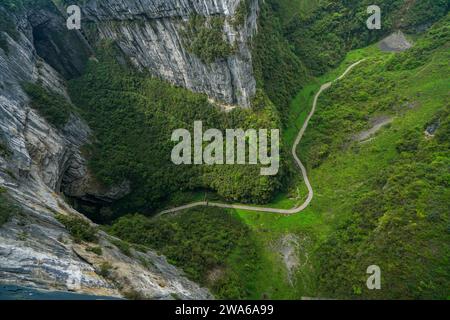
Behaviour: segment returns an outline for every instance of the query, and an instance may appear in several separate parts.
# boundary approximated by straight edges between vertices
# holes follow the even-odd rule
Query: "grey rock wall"
[[[36,27],[51,29],[65,21],[52,9],[48,11],[44,7],[39,13],[40,22],[36,24],[36,11],[26,11],[12,14],[4,10],[0,4],[0,10],[10,18],[18,28],[18,37],[14,39],[7,33],[0,31],[7,41],[8,49],[0,48],[0,141],[7,152],[0,152],[0,187],[8,192],[20,208],[21,214],[13,216],[7,223],[0,227],[0,282],[48,289],[71,290],[101,295],[117,296],[125,291],[136,292],[143,297],[157,299],[171,299],[175,296],[185,299],[205,299],[212,298],[210,293],[189,280],[176,268],[168,264],[166,260],[153,252],[139,253],[132,250],[131,257],[123,254],[113,243],[109,236],[100,232],[98,246],[102,247],[103,254],[99,257],[87,249],[93,244],[76,244],[66,229],[55,219],[55,214],[75,216],[81,219],[86,219],[67,204],[59,189],[63,187],[80,196],[89,192],[107,199],[123,196],[127,186],[105,190],[93,188],[80,147],[91,139],[90,129],[78,116],[73,115],[62,129],[55,128],[30,107],[30,102],[20,84],[26,82],[40,83],[44,86],[67,97],[65,81],[56,68],[70,77],[77,73],[84,56],[76,56],[78,51],[66,48],[63,41],[59,45],[48,38],[55,46],[53,51],[44,51],[46,61],[39,56],[35,46]],[[64,52],[68,55],[74,55],[75,63],[68,68],[66,64],[57,59],[55,52]],[[99,272],[107,262],[111,270],[107,276]],[[74,44],[83,49],[83,42]],[[143,259],[149,261],[148,265],[142,263]],[[81,52],[89,52],[88,47]]]
[[[128,1],[114,0],[90,0],[82,7],[84,22],[94,22],[98,29],[99,39],[114,39],[123,51],[140,70],[148,70],[155,75],[176,85],[181,86],[196,92],[205,93],[211,98],[223,104],[248,107],[256,89],[256,83],[253,75],[250,39],[257,30],[257,17],[259,9],[258,0],[250,0],[250,11],[246,22],[235,30],[230,23],[241,0],[132,0]],[[224,36],[231,45],[235,45],[237,49],[236,53],[224,59],[218,60],[210,64],[202,61],[184,48],[180,31],[183,27],[183,23],[195,14],[206,16],[219,15],[227,18],[224,27]]]

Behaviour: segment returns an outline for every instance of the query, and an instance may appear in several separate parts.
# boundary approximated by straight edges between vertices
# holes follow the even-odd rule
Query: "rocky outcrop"
[[[404,34],[400,31],[397,31],[380,41],[379,46],[382,51],[389,52],[400,52],[405,51],[411,48],[412,44],[407,40]]]
[[[0,227],[0,282],[48,289],[67,290],[104,295],[118,296],[125,292],[134,292],[146,298],[171,299],[176,296],[185,299],[211,298],[209,292],[185,278],[183,274],[152,251],[142,253],[132,250],[128,256],[123,253],[113,244],[115,240],[100,231],[98,245],[102,250],[102,254],[97,256],[87,249],[95,244],[75,243],[66,228],[55,218],[56,214],[75,216],[81,219],[86,219],[66,203],[60,189],[65,188],[78,195],[89,193],[109,199],[122,196],[128,189],[127,184],[114,188],[100,190],[86,181],[90,179],[87,173],[86,162],[79,148],[91,139],[90,128],[74,113],[60,130],[55,128],[30,107],[29,99],[22,89],[22,82],[33,82],[66,96],[65,77],[75,76],[81,69],[89,49],[77,35],[67,39],[82,51],[67,48],[63,40],[56,41],[57,34],[42,36],[42,30],[50,31],[64,21],[50,2],[39,9],[26,10],[10,13],[0,5],[0,13],[17,28],[13,35],[0,29],[2,39],[6,39],[6,44],[0,45],[0,139],[2,150],[0,154],[0,187],[6,190],[20,207],[20,213],[13,216],[7,223]],[[53,48],[37,48],[44,43]],[[64,59],[71,59],[72,64],[68,64]],[[66,55],[59,59],[56,53]],[[107,275],[104,267],[108,266]]]
[[[257,27],[258,0],[250,0],[247,18],[241,26],[235,26],[231,22],[237,9],[243,0],[131,0],[127,1],[115,0],[89,0],[83,7],[83,23],[92,25],[96,28],[100,39],[114,39],[125,54],[140,70],[148,70],[155,75],[172,83],[194,91],[208,94],[214,100],[229,105],[249,106],[251,98],[255,93],[256,83],[253,75],[252,60],[249,42]],[[236,52],[227,58],[219,59],[212,63],[206,63],[184,48],[182,32],[183,24],[193,15],[212,16],[217,15],[225,17],[224,29],[224,36],[230,45],[236,47]]]

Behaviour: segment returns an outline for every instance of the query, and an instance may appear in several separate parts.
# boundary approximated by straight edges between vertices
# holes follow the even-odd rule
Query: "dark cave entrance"
[[[92,53],[87,43],[78,32],[67,30],[63,19],[56,16],[49,16],[44,22],[41,18],[31,15],[29,19],[32,26],[33,43],[36,50],[37,55],[53,68],[67,80],[81,76],[87,63],[89,57]]]
[[[72,197],[65,195],[66,200],[71,207],[82,214],[95,223],[101,225],[110,224],[120,216],[112,210],[112,203],[104,201],[88,196],[81,198]]]

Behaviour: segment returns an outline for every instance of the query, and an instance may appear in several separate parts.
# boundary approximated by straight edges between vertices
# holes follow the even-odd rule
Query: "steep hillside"
[[[380,56],[370,59],[365,66],[331,90],[321,101],[323,107],[315,119],[309,138],[300,151],[314,169],[316,181],[327,181],[328,185],[318,182],[324,195],[323,203],[334,203],[334,213],[338,221],[327,240],[316,251],[319,267],[319,291],[322,295],[333,297],[443,299],[448,298],[450,246],[450,224],[449,207],[450,199],[448,170],[450,162],[449,127],[450,115],[449,74],[450,16],[438,23],[408,51],[397,55]],[[365,269],[372,264],[379,265],[383,273],[383,290],[368,291],[363,281]],[[369,136],[360,134],[370,130]],[[381,121],[385,126],[377,126]]]
[[[302,90],[292,104],[293,112],[302,105],[310,105],[319,84],[336,78],[348,65],[362,58],[368,59],[345,78],[334,85],[319,100],[318,108],[297,153],[308,166],[315,195],[310,208],[295,216],[283,217],[240,211],[240,215],[253,229],[266,247],[264,269],[257,283],[263,292],[270,292],[277,298],[322,297],[326,298],[443,299],[448,298],[449,274],[449,213],[448,171],[449,157],[448,141],[449,83],[448,74],[449,22],[448,16],[419,38],[412,49],[403,53],[382,53],[377,45],[351,52],[340,67]],[[294,285],[289,284],[287,270],[279,253],[272,248],[289,234],[298,238],[296,247],[299,266],[297,270]],[[306,189],[300,181],[288,195],[277,197],[277,206],[289,208],[305,199]],[[366,268],[371,265],[379,265],[382,273],[382,290],[368,290]],[[268,270],[280,276],[269,282],[264,276]],[[304,119],[303,111],[298,120]]]
[[[205,93],[216,100],[226,104],[236,104],[246,107],[250,106],[250,101],[255,92],[255,82],[253,74],[249,44],[251,38],[256,31],[256,24],[258,8],[258,1],[222,0],[218,1],[172,0],[168,1],[138,0],[123,1],[115,0],[92,0],[79,3],[82,7],[84,31],[91,43],[105,39],[115,42],[139,70],[148,70],[153,74],[178,86],[182,86],[195,92]],[[243,17],[238,21],[236,11]]]
[[[383,15],[382,30],[367,30],[367,8],[371,1],[247,0],[78,0],[82,13],[82,31],[69,31],[65,26],[65,6],[74,2],[65,0],[3,0],[0,4],[0,272],[1,282],[113,296],[161,299],[200,299],[215,297],[247,299],[320,297],[327,298],[447,298],[449,283],[449,125],[448,84],[449,2],[445,0],[379,0]],[[281,129],[281,167],[277,176],[260,176],[260,165],[175,166],[170,160],[173,129],[190,129],[200,119],[204,128]],[[151,216],[165,208],[200,200],[252,204],[288,209],[303,203],[308,193],[288,151],[305,121],[320,85],[337,79],[348,66],[365,58],[360,64],[321,94],[314,114],[297,153],[307,167],[314,190],[313,202],[301,214],[289,216],[205,207],[155,218]],[[367,266],[381,266],[383,290],[366,290]],[[381,45],[375,43],[390,34],[395,34]]]

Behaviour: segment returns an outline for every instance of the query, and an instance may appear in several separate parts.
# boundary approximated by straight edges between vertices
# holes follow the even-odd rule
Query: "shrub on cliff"
[[[208,18],[198,15],[192,15],[186,25],[182,33],[184,45],[187,50],[200,58],[203,62],[212,63],[220,59],[223,59],[231,55],[234,51],[232,46],[224,37],[224,17],[215,16]]]
[[[15,205],[13,203],[10,198],[7,194],[5,189],[1,187],[0,188],[0,227],[4,224],[9,221],[9,220],[12,216],[17,214],[21,212],[20,211],[19,208]]]
[[[23,84],[23,88],[30,98],[31,100],[31,107],[34,109],[50,123],[59,129],[63,128],[69,118],[73,108],[62,95],[51,91],[38,84],[30,83]]]
[[[84,241],[88,242],[92,242],[94,243],[98,241],[97,232],[96,228],[92,226],[89,222],[81,218],[73,216],[68,216],[59,214],[55,216],[57,220],[62,223],[69,232],[73,238],[75,242],[80,242]]]

